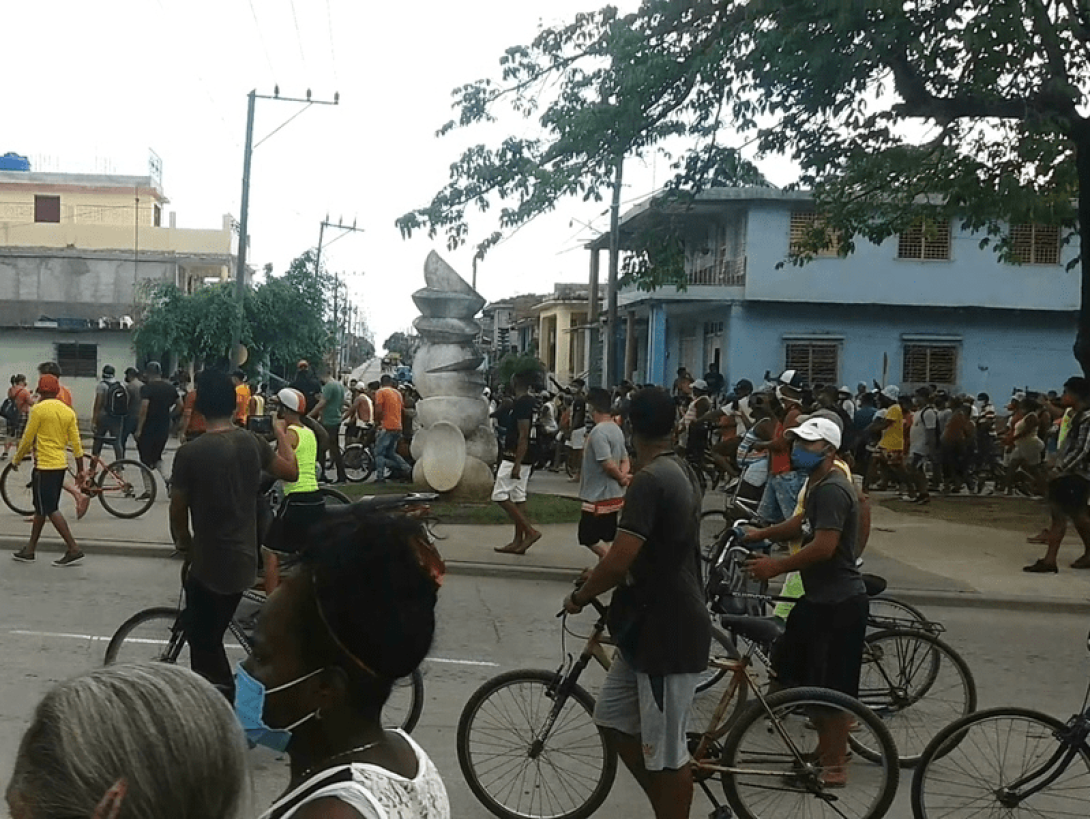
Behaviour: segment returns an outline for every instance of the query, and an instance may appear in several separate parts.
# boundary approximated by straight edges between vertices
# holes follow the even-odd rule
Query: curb
[[[896,589],[891,592],[890,596],[921,607],[930,606],[956,608],[996,609],[1039,612],[1044,611],[1071,614],[1090,614],[1090,599],[1037,597],[1006,595],[987,595],[974,591],[946,591],[919,589]]]

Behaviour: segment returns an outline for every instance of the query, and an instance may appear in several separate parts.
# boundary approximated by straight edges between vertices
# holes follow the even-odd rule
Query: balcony
[[[746,273],[746,257],[728,259],[718,253],[716,258],[710,263],[699,266],[702,260],[695,260],[687,275],[687,281],[690,286],[720,286],[741,287],[745,285]]]

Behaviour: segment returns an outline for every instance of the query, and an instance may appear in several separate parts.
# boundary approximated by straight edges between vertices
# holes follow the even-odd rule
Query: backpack
[[[16,401],[11,397],[7,397],[0,405],[0,416],[10,424],[16,424],[19,420],[20,413]]]
[[[118,381],[107,382],[107,391],[105,401],[105,407],[107,414],[113,417],[123,417],[127,415],[129,399],[128,392],[124,384]]]

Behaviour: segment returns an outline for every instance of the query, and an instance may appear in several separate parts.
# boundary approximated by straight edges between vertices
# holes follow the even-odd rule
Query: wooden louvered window
[[[952,344],[931,344],[913,343],[904,345],[904,351],[902,381],[907,384],[923,385],[930,384],[952,386],[957,384],[958,345]]]
[[[795,369],[799,373],[807,384],[823,384],[828,385],[838,383],[839,369],[839,344],[834,342],[788,341],[786,345],[785,370]]]
[[[60,343],[56,345],[56,359],[64,377],[75,378],[79,377],[88,378],[95,378],[98,374],[97,351],[97,344]]]
[[[60,196],[35,195],[34,200],[34,221],[37,223],[60,223]]]
[[[1010,227],[1011,253],[1020,264],[1055,265],[1060,264],[1060,230],[1058,226],[1038,224],[1017,224]]]
[[[805,246],[806,241],[811,231],[822,224],[822,218],[814,211],[792,211],[790,221],[790,253],[795,256],[808,251]],[[834,233],[831,237],[831,245],[815,252],[817,257],[834,257],[839,255],[839,237]]]
[[[919,220],[899,235],[897,258],[927,261],[945,261],[950,259],[951,237],[949,220],[938,221],[928,218]]]

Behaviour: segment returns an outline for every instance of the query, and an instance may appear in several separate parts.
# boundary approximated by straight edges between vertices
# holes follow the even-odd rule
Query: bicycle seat
[[[758,643],[769,644],[773,642],[783,634],[785,626],[782,619],[774,616],[768,617],[756,617],[741,615],[720,615],[720,625],[729,631]]]
[[[887,589],[887,581],[883,578],[879,576],[871,574],[863,574],[862,577],[867,595],[873,597],[880,595]]]

